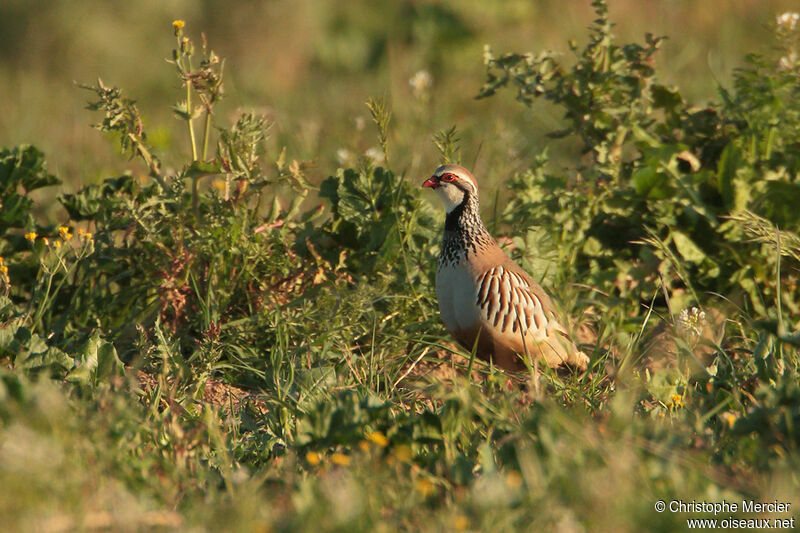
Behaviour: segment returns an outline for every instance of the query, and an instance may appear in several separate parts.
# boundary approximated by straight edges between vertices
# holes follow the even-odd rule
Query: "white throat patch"
[[[435,190],[435,191],[442,200],[445,206],[447,215],[451,212],[463,202],[466,193],[454,185],[442,182]]]

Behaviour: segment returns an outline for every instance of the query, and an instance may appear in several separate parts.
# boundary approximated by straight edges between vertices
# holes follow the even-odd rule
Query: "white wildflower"
[[[376,164],[381,164],[385,161],[385,156],[383,152],[380,148],[376,147],[371,147],[365,151],[364,155],[368,158],[372,160]]]
[[[690,333],[697,336],[701,335],[703,326],[706,318],[706,313],[696,307],[692,307],[691,309],[685,309],[680,312],[676,325],[679,329]]]
[[[336,154],[339,165],[346,165],[350,163],[353,159],[353,154],[348,150],[344,148],[341,148],[337,150]]]
[[[800,18],[800,14],[793,12],[786,12],[776,17],[776,22],[779,28],[791,31],[795,29]]]
[[[778,63],[778,68],[781,70],[792,70],[797,64],[798,57],[796,53],[793,52],[788,55],[781,57]]]
[[[418,70],[409,80],[409,84],[412,88],[414,96],[418,98],[424,96],[432,85],[432,76],[427,70]]]

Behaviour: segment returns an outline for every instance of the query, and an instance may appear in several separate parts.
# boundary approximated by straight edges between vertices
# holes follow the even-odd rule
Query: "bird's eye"
[[[451,182],[456,181],[457,177],[457,176],[451,173],[447,173],[447,174],[442,175],[440,179],[443,181],[447,182]]]

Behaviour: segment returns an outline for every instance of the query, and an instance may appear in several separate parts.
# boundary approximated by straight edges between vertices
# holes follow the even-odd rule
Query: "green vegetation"
[[[772,519],[798,517],[800,450],[800,210],[797,119],[800,115],[800,23],[791,17],[777,20],[770,55],[750,55],[714,101],[697,108],[681,90],[656,78],[661,37],[624,44],[614,37],[605,2],[597,0],[585,45],[570,44],[570,55],[485,52],[485,86],[468,95],[520,115],[541,101],[563,117],[548,136],[565,139],[552,157],[544,147],[498,169],[523,164],[496,196],[484,192],[485,217],[516,259],[550,287],[567,315],[597,331],[590,371],[574,377],[545,372],[537,386],[520,385],[454,347],[440,323],[432,284],[443,216],[419,191],[421,158],[409,162],[411,147],[424,146],[441,160],[471,162],[463,129],[430,123],[431,75],[419,71],[410,84],[417,119],[397,125],[390,98],[369,98],[351,141],[370,150],[342,148],[337,169],[330,153],[312,166],[281,135],[281,125],[253,112],[239,112],[228,122],[219,111],[231,70],[182,20],[173,22],[179,102],[171,108],[186,139],[186,150],[159,140],[131,95],[102,81],[82,87],[98,129],[138,166],[131,172],[61,190],[41,151],[29,144],[0,150],[0,522],[11,530],[454,530],[673,531],[686,529],[686,518],[753,517],[741,510],[722,516],[654,511],[656,501],[791,501],[790,512],[758,515]],[[447,68],[449,49],[470,36],[457,12],[442,4],[422,4],[399,14],[414,21],[407,39],[433,38],[426,64]],[[353,71],[381,58],[385,45],[373,34],[335,40],[317,53],[325,67]],[[492,160],[513,149],[500,138],[491,145]],[[580,163],[563,170],[560,161],[575,146]],[[527,134],[520,120],[504,138]],[[500,101],[510,89],[523,104]]]

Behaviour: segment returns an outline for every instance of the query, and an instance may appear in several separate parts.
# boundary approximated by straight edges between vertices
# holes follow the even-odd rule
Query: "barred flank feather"
[[[480,308],[481,317],[488,322],[499,328],[502,333],[506,333],[510,326],[512,334],[520,330],[524,334],[530,332],[539,333],[547,327],[548,320],[540,299],[533,291],[533,287],[520,275],[501,266],[497,266],[488,270],[478,278],[478,297],[475,304]]]

